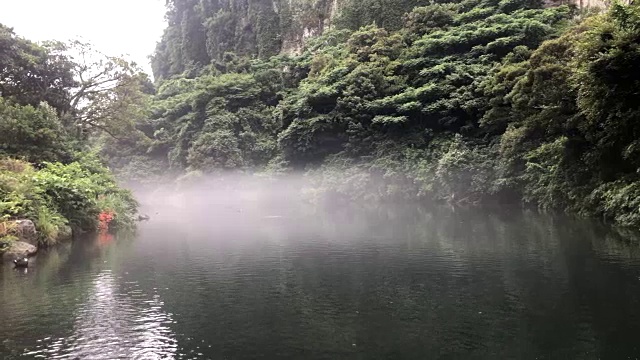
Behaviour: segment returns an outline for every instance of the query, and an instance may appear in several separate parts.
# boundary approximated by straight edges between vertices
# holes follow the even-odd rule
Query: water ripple
[[[173,323],[171,314],[163,312],[163,303],[157,293],[148,298],[141,290],[119,291],[117,279],[111,271],[105,270],[96,276],[93,282],[92,292],[88,299],[76,312],[72,334],[64,338],[44,338],[37,341],[38,346],[24,353],[25,356],[55,359],[160,359],[174,358],[177,350],[177,340],[169,326]],[[129,282],[124,284],[134,288],[136,284]]]

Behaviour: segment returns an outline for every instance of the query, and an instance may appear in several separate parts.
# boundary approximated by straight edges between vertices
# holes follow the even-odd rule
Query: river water
[[[99,236],[75,241],[37,256],[28,271],[16,270],[7,264],[0,269],[0,359],[15,359],[374,359],[635,359],[640,356],[640,247],[636,238],[624,236],[598,223],[512,211],[503,213],[442,208],[425,209],[411,204],[319,210],[281,209],[267,211],[213,203],[207,211],[157,213],[140,227],[136,236]]]

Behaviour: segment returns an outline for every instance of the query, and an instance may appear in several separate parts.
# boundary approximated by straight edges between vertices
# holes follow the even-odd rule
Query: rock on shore
[[[22,219],[24,220],[17,220],[14,222],[15,228],[13,231],[14,235],[18,237],[19,240],[35,246],[39,245],[38,244],[38,236],[36,230],[35,224],[30,220]]]
[[[18,240],[9,243],[9,247],[3,250],[0,254],[2,258],[2,261],[11,261],[15,259],[29,257],[35,255],[38,250],[38,236],[35,225],[31,220],[22,219],[20,220],[11,221],[11,225],[9,229],[4,229],[5,234],[15,237]]]
[[[21,241],[17,241],[12,243],[10,247],[2,254],[2,259],[5,261],[11,261],[15,259],[29,257],[34,256],[37,252],[37,247],[31,244]]]

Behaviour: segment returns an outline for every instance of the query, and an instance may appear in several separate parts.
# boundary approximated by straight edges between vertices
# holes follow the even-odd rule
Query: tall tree
[[[102,131],[115,138],[120,138],[126,134],[130,134],[135,122],[144,116],[148,97],[153,91],[153,86],[148,78],[136,65],[119,57],[109,56],[93,49],[88,43],[74,42],[67,46],[65,50],[73,61],[72,73],[77,81],[77,85],[69,90],[69,111],[63,114],[63,120],[68,126],[73,125],[85,135]]]
[[[48,42],[42,45],[37,44],[17,36],[12,29],[0,24],[0,96],[9,99],[21,105],[29,105],[36,106],[41,102],[45,102],[52,106],[59,114],[70,110],[70,96],[69,89],[77,85],[71,70],[74,66],[69,57],[63,52],[64,44],[57,42]]]

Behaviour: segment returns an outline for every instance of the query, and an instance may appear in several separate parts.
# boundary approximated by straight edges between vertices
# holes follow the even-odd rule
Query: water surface
[[[406,204],[373,208],[351,207],[323,211],[210,204],[207,211],[191,211],[184,204],[180,211],[155,214],[133,238],[103,235],[64,246],[38,256],[26,273],[5,265],[0,270],[0,358],[97,359],[446,359],[491,359],[502,358],[541,359],[634,359],[640,355],[640,248],[637,242],[595,222],[546,217],[514,211],[504,213],[424,208]]]

